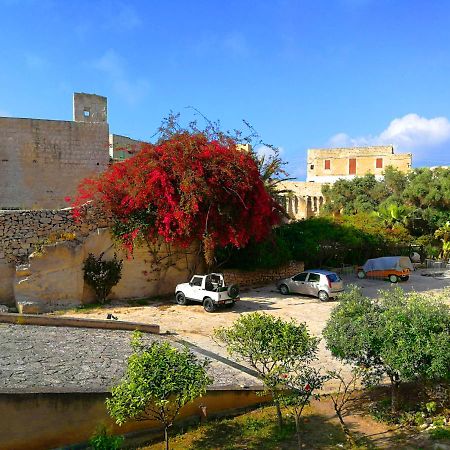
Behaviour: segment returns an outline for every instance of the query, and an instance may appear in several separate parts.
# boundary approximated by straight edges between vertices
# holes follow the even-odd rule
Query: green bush
[[[83,269],[84,271],[84,279],[88,285],[94,289],[97,301],[103,304],[104,303],[112,288],[114,286],[121,280],[122,260],[118,260],[116,254],[114,254],[114,259],[107,261],[103,260],[103,253],[98,257],[90,253],[84,263]]]
[[[90,447],[94,450],[119,450],[124,440],[124,436],[117,436],[109,434],[105,426],[99,426],[96,432],[89,441]]]

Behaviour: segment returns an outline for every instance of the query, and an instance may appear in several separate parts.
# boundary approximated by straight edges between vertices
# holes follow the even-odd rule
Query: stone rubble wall
[[[7,210],[0,211],[0,262],[13,263],[25,262],[28,256],[43,244],[53,237],[54,239],[59,237],[63,234],[75,234],[76,238],[85,238],[89,233],[97,228],[107,226],[107,220],[99,216],[100,215],[92,210],[88,209],[85,217],[82,222],[77,223],[72,216],[72,208],[67,208],[58,210],[21,210],[19,211]]]
[[[304,270],[304,262],[291,262],[291,263],[276,269],[268,270],[247,271],[235,270],[224,270],[224,277],[227,284],[237,284],[241,287],[259,286],[271,283],[294,275]]]

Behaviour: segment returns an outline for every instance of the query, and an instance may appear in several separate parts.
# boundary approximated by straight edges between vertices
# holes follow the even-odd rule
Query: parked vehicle
[[[319,269],[317,270],[314,269],[305,271],[290,278],[288,278],[278,281],[276,286],[284,296],[290,293],[296,293],[314,296],[319,298],[322,301],[326,301],[336,296],[344,290],[343,282],[339,276],[333,272]]]
[[[212,312],[216,310],[218,306],[222,306],[230,308],[239,300],[239,289],[238,285],[234,284],[226,287],[223,274],[219,273],[212,273],[205,275],[194,275],[188,283],[183,283],[176,286],[175,293],[175,299],[178,304],[183,305],[187,305],[190,301],[202,303],[205,311]]]
[[[395,283],[400,280],[407,281],[411,272],[415,269],[409,257],[403,256],[391,256],[389,257],[383,257],[371,259],[368,259],[364,265],[358,268],[357,273],[358,278],[362,279],[367,277],[372,278],[389,279],[390,283]]]

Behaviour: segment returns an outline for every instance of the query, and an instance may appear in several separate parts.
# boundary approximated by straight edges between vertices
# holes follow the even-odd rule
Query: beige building
[[[92,94],[74,93],[73,100],[73,121],[0,117],[0,209],[26,209],[59,208],[68,206],[65,197],[72,197],[76,194],[78,185],[84,178],[93,176],[105,170],[112,159],[123,160],[140,146],[141,142],[122,136],[110,134],[107,119],[107,98]]]
[[[363,176],[369,173],[374,174],[378,179],[382,178],[382,174],[387,166],[392,166],[403,172],[407,171],[411,168],[412,158],[412,153],[405,153],[395,154],[393,146],[378,146],[347,148],[319,149],[309,149],[307,161],[307,181],[311,182],[332,183],[342,178],[346,179],[350,179],[356,176]]]
[[[306,219],[318,215],[325,201],[322,192],[322,185],[333,183],[339,179],[351,179],[357,176],[363,176],[369,173],[374,174],[377,179],[381,179],[386,166],[392,166],[403,172],[410,170],[412,161],[412,153],[395,154],[392,146],[373,146],[367,147],[323,149],[309,149],[307,161],[307,182],[287,181],[280,184],[280,188],[291,192],[282,196],[281,202],[292,220]]]

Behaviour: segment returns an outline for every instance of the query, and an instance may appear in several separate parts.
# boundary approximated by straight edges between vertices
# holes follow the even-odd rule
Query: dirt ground
[[[220,309],[213,313],[207,313],[200,304],[193,304],[182,306],[175,304],[174,300],[156,301],[149,301],[147,306],[131,306],[126,303],[113,303],[102,308],[89,310],[68,311],[64,314],[71,316],[94,318],[106,318],[107,313],[112,313],[121,320],[158,324],[161,328],[161,333],[169,333],[222,356],[227,356],[226,350],[218,345],[212,338],[214,329],[223,326],[230,326],[240,315],[260,311],[287,319],[293,318],[300,322],[305,322],[314,335],[320,336],[331,311],[339,300],[321,302],[315,298],[295,294],[284,296],[277,291],[274,284],[261,287],[247,290],[241,293],[241,301],[237,302],[233,309]],[[448,302],[450,306],[450,278],[421,276],[421,271],[415,271],[408,281],[392,285],[389,281],[368,279],[360,280],[353,276],[344,277],[344,281],[347,288],[352,284],[360,286],[366,295],[375,298],[380,289],[391,289],[398,286],[408,292],[413,291],[425,293],[448,293]],[[317,365],[322,367],[326,370],[334,370],[341,368],[341,364],[331,356],[322,340],[320,345]]]

